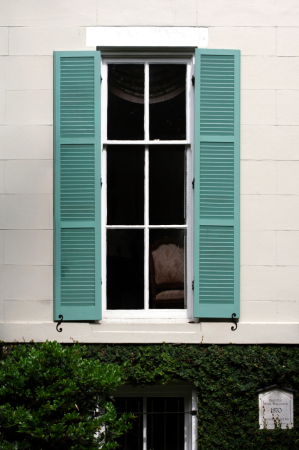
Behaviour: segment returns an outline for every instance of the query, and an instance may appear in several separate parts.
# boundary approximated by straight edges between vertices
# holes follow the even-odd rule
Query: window
[[[135,319],[150,319],[231,318],[233,313],[239,316],[239,52],[234,50],[197,50],[193,53],[162,52],[158,55],[134,52],[117,57],[96,52],[55,52],[55,321],[61,313],[64,320]]]
[[[135,417],[132,428],[124,435],[119,438],[118,442],[120,450],[191,450],[196,447],[196,434],[197,420],[196,416],[197,408],[196,390],[188,384],[180,385],[173,384],[166,386],[138,387],[131,387],[125,386],[118,388],[114,395],[116,409],[119,414],[126,412],[133,412]]]
[[[194,93],[191,81],[192,57],[163,58],[139,57],[132,58],[102,58],[101,108],[104,119],[101,124],[102,148],[102,261],[106,261],[102,271],[102,318],[185,318],[193,316],[192,302],[192,278],[188,274],[189,265],[192,274],[192,230],[192,211],[193,198],[192,181],[193,177],[192,160],[193,143],[190,119]]]

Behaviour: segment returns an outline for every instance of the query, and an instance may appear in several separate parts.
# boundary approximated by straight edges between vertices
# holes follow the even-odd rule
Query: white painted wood
[[[147,450],[147,418],[146,414],[144,414],[143,417],[143,450]],[[143,402],[143,413],[147,413],[146,412],[147,408],[147,402],[146,397]]]
[[[124,141],[112,140],[107,140],[103,141],[103,144],[114,145],[119,145],[123,144],[128,145],[170,145],[168,144],[175,145],[183,145],[190,144],[190,141],[186,140],[180,140],[176,141],[164,140],[154,139],[156,140],[128,140]]]
[[[144,245],[145,243],[144,250],[144,309],[149,311],[149,200],[148,202],[149,196],[149,149],[147,145],[145,148],[145,174],[144,195],[145,193],[144,200],[144,222],[145,226],[144,239]],[[148,134],[149,130],[148,124],[149,126],[148,113],[147,116],[147,123],[146,134]]]
[[[191,450],[197,450],[198,428],[198,420],[196,416],[191,416],[191,428],[192,438]],[[192,387],[191,402],[191,410],[198,410],[198,403],[197,392],[195,386]]]
[[[144,138],[143,145],[146,145],[146,143],[150,142],[149,135],[149,63],[147,62],[145,63],[144,80],[145,83],[144,88]]]
[[[188,227],[188,225],[149,225],[147,221],[147,227],[150,229],[155,229],[159,228],[164,229],[164,228],[183,229],[187,229]],[[122,228],[120,229],[126,228],[130,229],[132,228],[136,229],[137,228],[142,229],[146,226],[142,225],[106,225],[106,228],[109,229],[113,229]]]
[[[146,144],[145,148],[144,171],[144,223],[145,227],[144,234],[144,310],[147,311],[149,310],[149,254],[148,256],[149,248],[149,148]],[[144,74],[145,78],[144,95],[144,137],[145,141],[149,141],[149,64],[150,63],[146,62],[144,67],[145,69]]]
[[[155,48],[164,47],[206,47],[208,44],[208,28],[200,27],[201,28],[193,27],[88,27],[86,30],[86,46],[111,47],[151,47]]]
[[[191,79],[194,69],[194,60],[184,54],[183,57],[160,58],[156,55],[140,57],[131,56],[131,58],[124,59],[122,53],[118,59],[114,54],[112,58],[107,55],[102,58],[102,108],[102,116],[106,118],[101,122],[103,140],[104,138],[102,157],[102,245],[102,321],[149,319],[153,321],[166,320],[193,320],[193,293],[192,289],[193,271],[193,238],[192,233],[193,211],[193,190],[191,185],[193,177],[193,143],[194,126],[191,122],[193,115],[193,101],[194,94]],[[106,229],[144,229],[144,310],[107,310],[106,261]],[[186,151],[186,169],[187,173],[186,184],[186,202],[187,216],[185,225],[149,225],[149,145],[161,145],[161,143],[185,145]],[[105,225],[107,221],[107,170],[106,163],[108,146],[113,144],[122,145],[137,145],[144,145],[145,158],[144,187],[144,225]],[[186,249],[187,258],[185,262],[186,274],[185,278],[186,310],[157,310],[149,308],[149,230],[158,229],[184,229],[186,234]],[[186,133],[187,139],[183,141],[149,141],[149,63],[159,63],[186,64]],[[144,140],[134,141],[107,141],[107,109],[108,87],[108,63],[135,63],[144,63],[145,74],[144,99]]]

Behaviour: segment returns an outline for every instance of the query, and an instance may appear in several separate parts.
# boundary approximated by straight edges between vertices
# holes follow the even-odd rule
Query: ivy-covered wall
[[[122,345],[104,344],[80,345],[85,358],[96,359],[105,362],[112,362],[123,366],[127,383],[133,385],[144,385],[158,383],[166,384],[171,381],[190,381],[196,386],[198,397],[198,450],[245,450],[249,449],[260,450],[280,450],[299,449],[299,409],[298,392],[294,397],[294,428],[287,430],[259,430],[258,398],[255,390],[271,385],[276,384],[295,389],[299,392],[299,346],[225,345],[176,345],[164,343],[160,345]],[[9,351],[15,346],[5,344],[5,352],[2,357],[9,357]]]
[[[104,362],[126,363],[125,370],[128,384],[138,385],[160,383],[167,383],[174,380],[189,381],[196,385],[198,396],[198,450],[220,450],[225,449],[233,450],[259,449],[280,450],[299,449],[299,411],[298,392],[294,397],[294,428],[287,430],[259,430],[257,389],[270,385],[277,384],[299,390],[299,348],[294,346],[229,345],[225,346],[215,345],[174,345],[163,344],[159,345],[86,345],[86,357],[99,359]]]

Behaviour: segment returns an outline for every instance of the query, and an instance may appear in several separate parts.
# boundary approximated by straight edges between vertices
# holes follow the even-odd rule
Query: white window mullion
[[[169,140],[156,140],[158,141],[152,140],[124,140],[126,141],[118,140],[107,140],[103,141],[103,144],[112,145],[154,145],[158,146],[165,145],[183,145],[190,144],[190,142],[186,140],[177,140],[173,141]]]
[[[107,247],[107,175],[107,146],[103,143],[101,158],[101,215],[102,231],[101,248],[102,274],[101,278],[102,290],[102,315],[105,315],[107,308],[107,270],[106,263],[107,259],[106,255]],[[102,64],[101,69],[102,81],[101,122],[101,136],[105,142],[107,139],[107,118],[108,84],[108,69],[107,64]]]
[[[145,130],[144,139],[145,141],[149,141],[149,64],[145,62],[145,76],[144,97],[144,132]]]
[[[104,313],[107,307],[107,294],[106,290],[107,286],[106,284],[107,276],[107,269],[106,265],[107,257],[106,259],[107,243],[107,204],[106,200],[107,196],[107,150],[106,146],[103,146],[102,153],[102,171],[101,175],[102,189],[101,195],[102,195],[101,209],[102,225],[103,223],[102,230],[103,230],[102,235],[101,249],[102,255],[101,254],[102,260],[102,297],[103,301],[102,302],[102,308]]]
[[[146,415],[147,409],[147,398],[145,395],[143,398],[143,450],[147,450],[147,413]]]
[[[192,90],[191,89],[191,80],[192,76],[191,71],[191,65],[187,63],[186,68],[186,142],[190,142],[191,135],[191,131],[190,127],[191,117],[190,104],[191,98],[190,98]]]
[[[149,309],[149,260],[148,256],[149,246],[149,227],[148,229],[149,221],[149,147],[145,145],[145,163],[144,168],[145,172],[144,177],[145,186],[144,191],[144,223],[145,227],[144,234],[144,309],[147,310]],[[144,102],[144,119],[145,133],[144,137],[147,142],[149,139],[149,65],[147,62],[145,65],[145,80],[144,95],[145,93]]]
[[[144,246],[145,244],[144,251],[144,309],[147,310],[149,309],[149,259],[148,255],[149,249],[149,194],[149,149],[147,145],[145,148],[145,200],[144,205],[145,213],[144,222],[145,220],[144,241]]]

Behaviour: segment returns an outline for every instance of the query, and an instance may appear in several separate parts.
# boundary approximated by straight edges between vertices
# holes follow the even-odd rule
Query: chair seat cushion
[[[184,297],[184,291],[182,290],[165,290],[167,291],[163,291],[156,295],[156,300],[170,300],[183,299]]]

